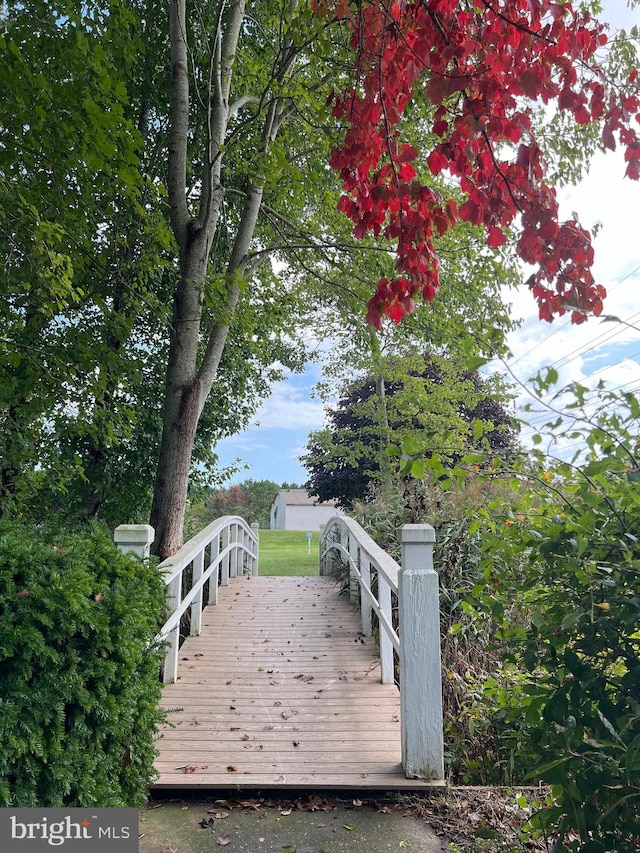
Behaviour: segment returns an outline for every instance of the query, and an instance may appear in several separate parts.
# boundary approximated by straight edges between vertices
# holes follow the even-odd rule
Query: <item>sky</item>
[[[557,368],[559,376],[558,388],[574,380],[592,388],[602,378],[610,388],[640,391],[640,183],[624,179],[623,156],[616,151],[595,157],[586,179],[580,185],[560,190],[561,218],[577,211],[582,226],[590,230],[598,223],[600,230],[594,241],[595,257],[594,276],[608,290],[604,313],[621,319],[624,323],[604,322],[593,318],[583,325],[573,327],[565,317],[550,324],[538,320],[537,307],[527,289],[510,290],[507,296],[513,316],[523,320],[519,328],[507,340],[512,355],[507,364],[511,372],[522,384],[546,366]],[[247,431],[223,441],[216,448],[222,467],[236,462],[241,468],[230,482],[248,479],[304,484],[308,475],[297,459],[304,449],[310,431],[323,428],[324,410],[322,402],[313,396],[313,388],[321,378],[321,365],[311,364],[302,375],[293,375],[274,385],[271,397],[264,402]],[[602,18],[615,27],[640,26],[640,7],[630,10],[624,0],[605,0]],[[543,415],[531,414],[532,428],[523,427],[521,438],[526,443],[536,426],[548,419]],[[532,400],[524,388],[516,386],[516,407]],[[500,372],[506,372],[503,365],[492,365]]]

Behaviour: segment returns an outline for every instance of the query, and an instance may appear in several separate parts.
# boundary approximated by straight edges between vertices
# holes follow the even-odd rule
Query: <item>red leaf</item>
[[[403,306],[397,302],[388,307],[388,315],[395,323],[399,323],[407,313]]]
[[[403,144],[400,154],[397,159],[399,163],[407,163],[416,159],[420,155],[416,148],[412,145],[408,144]]]
[[[438,150],[434,150],[427,156],[427,163],[432,174],[436,175],[445,169],[446,169],[449,164],[449,160],[440,152]]]
[[[488,236],[487,243],[491,248],[497,248],[502,245],[506,242],[506,237],[504,233],[499,229],[495,227],[491,227],[488,232]]]

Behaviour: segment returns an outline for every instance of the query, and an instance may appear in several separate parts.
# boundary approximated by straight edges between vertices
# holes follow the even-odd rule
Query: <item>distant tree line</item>
[[[270,528],[270,506],[280,490],[302,488],[299,484],[283,482],[281,485],[273,481],[247,479],[241,483],[232,485],[224,489],[201,492],[191,503],[187,514],[188,536],[194,534],[217,518],[226,515],[237,515],[242,517],[250,524],[257,522],[261,528]]]

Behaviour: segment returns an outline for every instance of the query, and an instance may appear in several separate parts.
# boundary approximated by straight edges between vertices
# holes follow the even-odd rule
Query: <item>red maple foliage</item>
[[[546,181],[546,164],[531,121],[530,105],[545,103],[572,114],[577,124],[598,123],[606,148],[624,147],[628,178],[640,178],[640,87],[636,70],[622,89],[610,85],[598,64],[598,52],[607,42],[606,27],[585,12],[577,13],[570,2],[547,0],[360,0],[314,0],[316,15],[345,19],[351,28],[357,83],[351,90],[331,95],[333,115],[347,126],[343,143],[333,150],[330,163],[341,175],[344,192],[338,206],[353,221],[355,237],[381,234],[397,243],[397,278],[380,280],[368,306],[368,323],[379,328],[384,314],[397,322],[415,307],[416,297],[430,302],[439,287],[438,257],[434,242],[460,219],[485,228],[489,247],[497,248],[507,240],[505,230],[517,226],[519,257],[536,269],[527,282],[539,305],[540,318],[550,321],[568,311],[576,324],[601,313],[606,292],[592,277],[593,251],[589,234],[574,218],[560,223],[555,189]],[[418,92],[434,106],[429,149],[422,153],[403,139],[405,111]],[[466,199],[459,205],[419,180],[413,163],[423,155],[432,175],[449,172]]]

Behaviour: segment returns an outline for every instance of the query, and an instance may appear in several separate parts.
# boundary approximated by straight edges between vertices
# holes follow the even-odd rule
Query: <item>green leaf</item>
[[[558,372],[555,368],[551,367],[547,369],[546,376],[546,380],[547,385],[553,385],[557,383],[559,376]]]
[[[473,373],[486,364],[491,360],[480,356],[472,356],[465,359],[464,364],[465,368],[469,373]]]
[[[474,831],[474,837],[482,839],[497,839],[501,837],[501,834],[497,830],[489,828],[479,828]]]
[[[425,475],[425,464],[423,460],[419,459],[413,462],[411,466],[411,476],[412,476],[419,480],[423,479]]]

